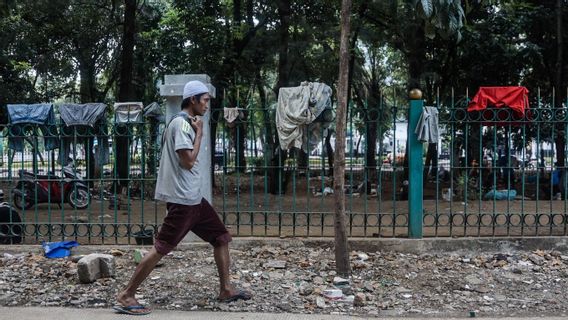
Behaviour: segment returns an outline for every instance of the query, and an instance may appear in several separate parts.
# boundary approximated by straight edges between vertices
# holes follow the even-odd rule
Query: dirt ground
[[[216,185],[213,193],[213,204],[234,236],[310,237],[333,236],[333,217],[335,208],[333,195],[320,192],[330,185],[329,179],[309,178],[304,176],[292,177],[285,194],[273,195],[265,192],[266,181],[263,176],[244,175],[216,176]],[[423,215],[423,232],[426,237],[507,236],[568,235],[567,200],[533,200],[521,195],[515,200],[507,201],[459,200],[445,201],[442,196],[446,186],[435,183],[426,183],[424,190]],[[25,226],[25,243],[36,243],[43,240],[49,241],[77,239],[83,243],[136,243],[131,235],[145,228],[154,228],[160,224],[166,213],[165,204],[123,194],[120,198],[120,206],[114,206],[114,199],[94,195],[90,206],[85,210],[77,210],[66,204],[61,208],[56,204],[42,203],[20,213]],[[395,183],[391,177],[385,176],[379,188],[373,187],[370,194],[366,195],[354,186],[348,194],[345,205],[348,213],[347,223],[349,235],[355,237],[408,237],[408,201],[396,199]],[[353,177],[347,180],[355,186],[360,179]],[[525,196],[535,191],[525,187]],[[9,190],[8,185],[3,185],[3,190]]]

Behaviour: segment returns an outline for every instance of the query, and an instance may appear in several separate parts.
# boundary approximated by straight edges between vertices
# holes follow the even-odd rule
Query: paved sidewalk
[[[256,313],[203,312],[154,310],[152,314],[144,316],[139,316],[119,315],[108,309],[49,308],[45,307],[0,307],[0,320],[10,320],[14,319],[33,320],[68,320],[87,319],[91,320],[124,319],[146,319],[150,320],[154,319],[183,320],[240,320],[336,320],[359,319],[387,319],[391,320],[414,319],[424,319],[424,317],[419,316],[408,318],[382,317],[378,318],[370,318],[349,316],[331,315],[307,315],[284,313],[278,314]],[[549,320],[562,320],[567,319],[562,317],[526,317],[504,318],[483,318],[481,317],[477,319],[493,320],[491,319],[512,320],[526,320],[530,319]],[[448,320],[473,319],[471,318],[439,318],[427,317],[428,320],[434,320],[441,319]]]

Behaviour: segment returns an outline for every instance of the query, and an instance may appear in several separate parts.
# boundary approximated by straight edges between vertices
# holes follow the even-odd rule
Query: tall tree
[[[118,98],[120,102],[128,101],[135,98],[133,95],[133,87],[132,83],[133,79],[133,73],[134,53],[136,20],[137,0],[124,0],[124,12],[123,33],[121,45],[121,55],[120,64],[121,68],[120,74]]]
[[[345,142],[346,138],[345,129],[348,104],[349,60],[350,53],[349,52],[351,4],[351,0],[342,0],[341,15],[340,59],[339,67],[338,98],[338,104],[336,116],[336,153],[334,161],[334,191],[335,213],[334,217],[335,233],[335,256],[337,273],[341,276],[345,277],[350,276],[351,270],[349,259],[349,250],[345,219]]]
[[[124,0],[123,31],[121,45],[120,74],[118,94],[118,101],[123,102],[138,100],[134,95],[133,84],[133,74],[134,54],[137,2],[136,0]],[[118,186],[118,194],[121,193],[122,187],[126,187],[128,183],[129,169],[129,161],[128,157],[130,148],[133,138],[133,131],[126,128],[131,124],[122,124],[120,130],[116,130],[115,141],[116,156],[115,161],[116,171],[119,181]]]
[[[557,109],[563,109],[563,98],[564,94],[563,77],[563,72],[564,68],[563,61],[563,40],[564,36],[563,31],[563,0],[556,0],[556,6],[555,10],[556,16],[556,60],[555,83],[555,101]],[[558,132],[556,138],[557,162],[557,166],[563,168],[567,165],[565,164],[566,150],[566,123],[558,123],[557,126]],[[565,187],[566,169],[561,170],[560,185],[562,189]]]

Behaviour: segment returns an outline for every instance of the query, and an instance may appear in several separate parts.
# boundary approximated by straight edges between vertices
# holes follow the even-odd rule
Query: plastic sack
[[[48,258],[61,258],[66,257],[70,255],[70,249],[80,245],[75,241],[64,241],[60,242],[42,242],[42,246],[45,252],[45,256]]]

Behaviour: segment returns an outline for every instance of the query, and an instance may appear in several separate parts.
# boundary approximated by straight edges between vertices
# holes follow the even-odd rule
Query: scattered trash
[[[265,268],[284,269],[286,268],[286,261],[278,260],[274,260],[264,263],[263,267]]]
[[[142,261],[143,257],[150,251],[143,249],[135,249],[134,254],[134,259],[136,264],[138,264]],[[159,267],[163,265],[164,263],[163,259],[162,259],[157,263],[156,267]]]
[[[341,289],[327,289],[322,292],[322,295],[326,298],[330,300],[338,300],[342,298],[343,298],[343,293]]]
[[[333,280],[334,285],[339,286],[345,285],[349,285],[350,282],[349,279],[347,279],[336,276]]]
[[[143,258],[148,252],[147,250],[139,249],[135,249],[134,254],[134,259],[137,265],[138,264],[139,264]]]
[[[122,251],[118,249],[111,249],[110,252],[111,255],[116,256],[123,256],[125,253]]]
[[[42,246],[45,252],[45,256],[48,258],[61,258],[66,257],[70,255],[70,249],[80,245],[75,241],[50,242],[42,242]]]
[[[369,259],[369,256],[365,253],[358,253],[357,256],[358,259],[362,261],[365,261]]]
[[[321,309],[325,308],[326,306],[324,299],[321,297],[316,297],[316,306]]]

